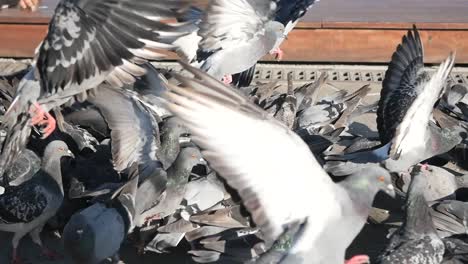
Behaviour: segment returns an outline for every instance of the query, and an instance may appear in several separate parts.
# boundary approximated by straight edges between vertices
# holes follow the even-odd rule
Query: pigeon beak
[[[392,185],[391,183],[387,185],[385,189],[385,192],[393,198],[397,197],[396,196],[395,190],[393,184]]]
[[[74,158],[75,158],[75,155],[69,150],[67,150],[67,156]]]
[[[207,161],[205,160],[206,159],[200,158],[199,163],[200,161],[200,164],[204,165],[208,165]]]

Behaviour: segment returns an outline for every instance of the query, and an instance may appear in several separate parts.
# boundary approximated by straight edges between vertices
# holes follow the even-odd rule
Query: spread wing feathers
[[[147,0],[103,0],[99,1],[81,0],[63,0],[58,5],[50,24],[48,33],[40,47],[37,62],[37,67],[42,83],[42,88],[48,93],[56,93],[62,90],[70,90],[65,95],[74,95],[96,86],[106,80],[114,86],[121,86],[135,81],[135,76],[140,76],[145,73],[144,69],[138,66],[146,60],[158,59],[164,56],[147,48],[172,50],[171,41],[184,34],[184,25],[171,25],[160,22],[158,19],[174,17],[176,12],[184,6],[182,0],[157,1]]]
[[[111,131],[113,164],[115,169],[120,172],[130,167],[132,163],[142,163],[149,164],[153,160],[149,157],[156,157],[156,150],[158,142],[156,142],[157,129],[157,125],[151,115],[143,109],[141,105],[130,97],[123,90],[113,88],[105,84],[101,84],[95,96],[89,98],[90,102],[96,105],[106,121]]]
[[[381,92],[381,97],[377,114],[377,120],[378,130],[383,144],[391,141],[397,125],[401,122],[406,111],[419,93],[418,89],[418,84],[425,81],[426,76],[423,72],[423,48],[420,36],[416,28],[414,26],[413,31],[409,31],[401,43],[393,55],[384,79]]]
[[[422,91],[416,98],[406,113],[402,121],[395,132],[395,137],[390,150],[390,154],[394,160],[403,152],[407,152],[415,148],[415,146],[420,146],[425,144],[427,128],[435,103],[440,98],[448,76],[450,73],[453,67],[455,59],[455,54],[451,53],[447,59],[442,63],[436,73],[431,78],[429,82],[424,86]]]
[[[192,138],[203,150],[203,155],[220,175],[226,179],[228,184],[238,191],[246,207],[252,215],[254,221],[262,230],[268,239],[275,239],[283,230],[282,224],[294,220],[303,220],[312,213],[308,208],[304,208],[294,201],[315,199],[320,194],[322,202],[319,206],[325,216],[331,216],[337,202],[334,198],[333,185],[329,177],[321,168],[303,141],[294,133],[236,92],[199,70],[183,64],[186,70],[190,71],[197,79],[176,76],[182,84],[182,88],[170,85],[166,97],[173,102],[167,105],[177,116],[183,120],[192,133]],[[314,217],[308,220],[319,230],[327,223],[327,217]]]
[[[44,212],[48,203],[47,191],[36,181],[31,181],[18,186],[13,186],[9,187],[4,194],[0,196],[0,224],[4,224],[27,223],[32,221]]]
[[[229,0],[212,0],[205,13],[205,15],[200,25],[200,29],[198,33],[202,38],[199,47],[205,51],[213,51],[243,44],[257,35],[263,33],[265,23],[272,17],[273,13],[276,9],[276,5],[274,1],[270,0],[239,0],[235,1]]]

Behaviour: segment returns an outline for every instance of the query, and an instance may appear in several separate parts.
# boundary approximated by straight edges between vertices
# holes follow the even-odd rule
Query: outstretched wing
[[[385,144],[393,138],[396,127],[402,120],[406,112],[419,93],[417,89],[427,81],[428,77],[423,71],[423,48],[420,36],[415,26],[413,31],[408,31],[407,35],[403,37],[403,41],[397,48],[393,55],[383,82],[377,115],[377,121],[378,129],[382,143]]]
[[[176,12],[184,6],[182,0],[157,1],[153,0],[102,0],[98,1],[84,0],[62,0],[57,7],[50,24],[48,33],[39,49],[37,67],[42,83],[42,88],[48,93],[56,93],[63,90],[67,91],[64,95],[74,95],[91,88],[95,87],[104,81],[108,81],[114,86],[121,86],[135,81],[135,76],[140,76],[145,73],[144,69],[137,65],[147,60],[160,58],[164,56],[148,48],[172,50],[171,40],[185,33],[183,26],[172,26],[159,20],[174,17]]]
[[[198,33],[202,38],[199,47],[206,52],[214,51],[231,47],[235,47],[248,41],[254,38],[254,36],[263,32],[265,23],[270,20],[276,8],[276,3],[272,0],[212,0],[205,13],[205,15],[200,25],[200,29]]]
[[[252,215],[254,222],[261,228],[267,239],[274,239],[283,232],[283,224],[292,221],[301,221],[311,214],[311,208],[305,208],[295,201],[320,199],[322,201],[315,210],[322,211],[321,217],[309,217],[308,222],[317,230],[321,230],[337,208],[333,186],[329,177],[322,169],[304,142],[294,133],[235,91],[202,72],[187,65],[184,67],[199,79],[193,79],[177,76],[183,88],[172,86],[166,96],[173,102],[169,104],[170,109],[183,120],[192,133],[192,138],[203,150],[203,155],[220,175],[226,179],[228,184],[238,191],[246,207]]]

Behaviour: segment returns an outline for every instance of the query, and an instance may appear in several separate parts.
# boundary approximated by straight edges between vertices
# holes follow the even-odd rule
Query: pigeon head
[[[206,164],[206,162],[203,158],[201,153],[198,148],[192,147],[186,147],[181,149],[176,161],[174,165],[177,167],[187,169],[191,171],[193,167],[199,164]]]
[[[284,25],[282,23],[275,21],[269,21],[266,26],[266,29],[274,36],[275,42],[270,52],[270,53],[278,48],[286,38],[285,29]]]
[[[390,173],[385,169],[379,166],[367,166],[355,172],[348,177],[354,182],[354,185],[360,185],[356,186],[364,190],[369,190],[369,193],[375,192],[382,191],[395,198],[395,191],[392,182]]]
[[[69,150],[68,146],[65,142],[58,140],[54,140],[47,145],[44,151],[44,160],[47,160],[53,157],[62,157],[66,156],[70,157],[74,157],[73,153]]]
[[[92,228],[90,227],[85,218],[81,215],[77,215],[72,217],[65,227],[63,237],[65,250],[69,256],[73,259],[74,263],[89,263],[94,259],[93,254],[95,246],[95,242]]]
[[[101,203],[96,203],[91,206],[73,215],[70,220],[64,228],[63,237],[65,251],[75,263],[86,264],[95,264],[100,263],[106,259],[116,254],[120,248],[121,244],[125,238],[125,224],[123,218],[115,208],[109,208],[105,205]]]

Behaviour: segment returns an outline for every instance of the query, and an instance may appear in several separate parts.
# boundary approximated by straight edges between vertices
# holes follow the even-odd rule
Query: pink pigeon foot
[[[43,139],[47,138],[55,130],[56,126],[56,122],[52,115],[50,115],[50,113],[44,111],[44,110],[37,102],[33,104],[34,109],[31,111],[33,115],[31,121],[33,126],[34,125],[45,125],[44,129],[42,130],[43,134]]]
[[[348,260],[345,261],[345,264],[361,264],[370,263],[370,260],[368,256],[366,255],[358,255],[354,256]]]
[[[19,256],[18,256],[16,248],[14,248],[13,251],[12,255],[12,259],[11,263],[14,264],[23,264],[23,262]]]
[[[283,59],[284,53],[279,47],[274,49],[270,52],[273,56],[274,54],[277,61],[281,61]]]
[[[62,256],[55,252],[51,250],[44,247],[43,248],[41,254],[48,259],[54,261],[54,260],[58,260],[62,259]]]
[[[226,75],[222,78],[222,82],[227,85],[231,84],[233,80],[232,75]]]
[[[144,221],[145,224],[155,220],[160,220],[162,219],[160,214],[158,212],[157,214],[150,216],[146,217]]]

